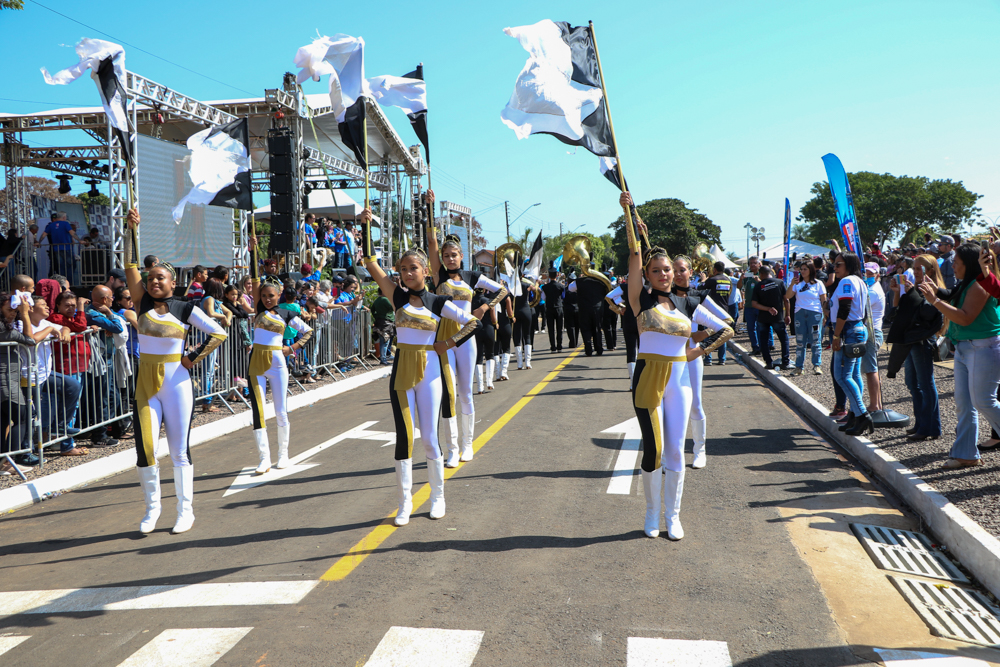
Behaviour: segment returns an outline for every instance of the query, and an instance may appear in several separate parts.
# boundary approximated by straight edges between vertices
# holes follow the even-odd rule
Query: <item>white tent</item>
[[[710,248],[709,252],[717,261],[722,261],[726,268],[738,268],[738,265],[731,261],[717,244],[715,244]]]
[[[309,206],[306,212],[329,218],[335,222],[338,218],[338,211],[341,218],[346,221],[353,221],[365,207],[356,202],[343,190],[335,189],[332,195],[330,189],[319,189],[311,192],[308,196]],[[264,206],[256,209],[255,216],[259,219],[270,219],[270,206]],[[377,227],[380,219],[375,215],[373,222]]]
[[[806,253],[812,256],[821,255],[827,255],[832,248],[817,245],[803,241],[793,239],[790,243],[790,254],[796,254],[800,257]],[[766,259],[781,262],[783,261],[784,245],[783,241],[766,248],[762,248],[758,256],[761,260]],[[741,258],[741,263],[747,263],[748,257]]]

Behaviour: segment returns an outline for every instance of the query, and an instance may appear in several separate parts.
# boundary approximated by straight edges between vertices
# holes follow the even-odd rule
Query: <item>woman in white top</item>
[[[412,508],[412,459],[414,435],[414,411],[417,415],[426,456],[431,494],[430,518],[439,519],[445,515],[444,485],[444,459],[438,443],[437,428],[442,399],[442,356],[475,334],[479,319],[452,303],[449,297],[432,294],[426,288],[426,280],[430,273],[426,256],[419,250],[405,251],[396,265],[403,285],[399,286],[384,273],[373,255],[366,249],[364,260],[366,268],[394,307],[397,344],[390,381],[390,402],[396,426],[397,438],[395,454],[399,507],[394,521],[397,526],[407,525]],[[460,328],[452,337],[437,341],[437,333],[442,317],[457,322]],[[358,216],[367,230],[371,217],[370,210],[366,209]]]
[[[831,307],[831,314],[836,313],[833,346],[834,357],[833,362],[835,379],[847,396],[850,406],[850,414],[843,430],[850,435],[861,435],[874,429],[873,421],[864,404],[861,367],[863,354],[851,359],[844,352],[844,346],[865,345],[869,334],[864,322],[868,300],[868,288],[864,281],[860,260],[856,254],[848,252],[838,256],[834,263],[835,274],[840,281],[833,294],[834,303]]]
[[[824,309],[827,299],[825,286],[816,279],[816,271],[812,262],[803,262],[798,273],[786,291],[785,299],[795,298],[796,369],[790,374],[794,376],[803,375],[806,350],[810,349],[812,353],[813,374],[822,375],[822,338]]]

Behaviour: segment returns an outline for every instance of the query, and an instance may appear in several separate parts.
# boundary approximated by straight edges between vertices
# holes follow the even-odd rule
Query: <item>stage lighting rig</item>
[[[64,174],[60,174],[55,177],[60,183],[58,188],[58,192],[62,194],[67,194],[71,192],[71,187],[68,181],[72,180],[72,176]]]
[[[100,191],[97,188],[97,186],[101,181],[94,179],[89,179],[84,182],[91,186],[88,192],[88,196],[92,198],[96,198],[100,195]]]

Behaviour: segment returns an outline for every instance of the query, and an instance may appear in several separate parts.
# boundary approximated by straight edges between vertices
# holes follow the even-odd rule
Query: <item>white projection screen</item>
[[[140,252],[143,256],[153,254],[179,268],[200,264],[210,267],[218,265],[231,266],[233,258],[233,209],[213,206],[187,206],[179,225],[172,220],[172,209],[192,186],[183,159],[192,152],[184,146],[139,134],[137,138],[138,166],[138,197],[141,216],[140,233]]]

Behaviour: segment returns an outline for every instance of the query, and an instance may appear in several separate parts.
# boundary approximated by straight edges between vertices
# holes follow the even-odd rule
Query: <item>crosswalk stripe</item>
[[[169,629],[162,632],[117,667],[160,667],[184,665],[186,667],[210,667],[251,631],[252,627],[230,628]]]
[[[472,631],[429,628],[411,628],[394,626],[386,633],[364,667],[470,667],[478,652],[484,633],[480,631]]]
[[[37,614],[213,606],[248,606],[298,603],[317,585],[318,581],[295,582],[251,582],[196,584],[171,586],[117,587],[10,592],[0,592],[0,617],[21,614]]]
[[[628,641],[627,656],[627,667],[732,667],[732,662],[726,642],[630,637]]]
[[[0,636],[0,656],[11,650],[23,642],[30,638],[30,636]]]
[[[636,462],[641,448],[641,433],[637,418],[634,417],[607,429],[601,432],[616,435],[622,435],[623,440],[612,472],[612,476],[607,489],[608,494],[630,495],[633,479],[635,475]]]

